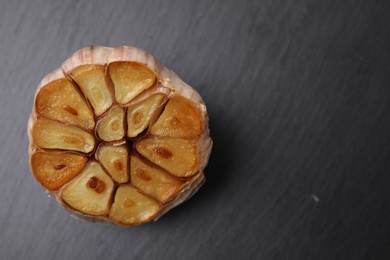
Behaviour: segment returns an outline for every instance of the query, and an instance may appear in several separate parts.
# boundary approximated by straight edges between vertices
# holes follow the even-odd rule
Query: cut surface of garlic
[[[193,195],[204,182],[204,169],[207,164],[212,146],[212,141],[209,134],[207,109],[199,94],[176,75],[161,64],[152,56],[143,50],[130,46],[112,47],[94,46],[81,49],[75,53],[56,70],[44,77],[37,88],[32,111],[28,124],[30,169],[36,180],[49,192],[54,195],[61,205],[71,213],[86,220],[128,226],[138,225],[158,218]]]

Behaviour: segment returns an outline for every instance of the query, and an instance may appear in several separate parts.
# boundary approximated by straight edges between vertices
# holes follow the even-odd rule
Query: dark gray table
[[[390,1],[316,1],[304,0],[264,1],[114,1],[2,1],[0,12],[0,144],[0,259],[386,259],[390,252],[390,160]],[[71,218],[31,177],[28,166],[26,124],[32,105],[35,88],[42,77],[57,67],[74,51],[89,44],[114,46],[125,44],[138,46],[150,52],[201,93],[209,108],[211,129],[215,144],[209,165],[206,170],[207,182],[196,196],[157,222],[129,229],[123,229],[87,223]]]

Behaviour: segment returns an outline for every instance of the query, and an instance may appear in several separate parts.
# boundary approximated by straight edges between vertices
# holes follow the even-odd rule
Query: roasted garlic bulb
[[[131,46],[125,46],[113,48],[95,46],[82,49],[73,54],[60,68],[44,77],[36,91],[33,109],[28,124],[30,169],[36,180],[49,192],[54,195],[60,204],[72,213],[84,219],[96,222],[106,222],[126,226],[138,225],[156,219],[194,194],[205,180],[203,172],[208,161],[212,145],[208,127],[208,118],[206,106],[197,92],[145,51]]]

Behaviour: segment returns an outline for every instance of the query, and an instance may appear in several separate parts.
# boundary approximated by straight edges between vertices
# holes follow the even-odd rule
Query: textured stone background
[[[308,0],[202,1],[115,1],[50,1],[38,0],[10,1],[0,0],[0,145],[0,259],[310,259],[386,259],[390,254],[390,182],[390,1],[312,1]],[[211,129],[215,144],[210,163],[206,171],[207,182],[195,197],[157,222],[129,229],[123,229],[81,222],[69,216],[31,177],[28,166],[26,124],[32,105],[35,88],[42,77],[56,68],[77,49],[90,45],[125,45],[135,45],[150,52],[200,92],[209,108]]]

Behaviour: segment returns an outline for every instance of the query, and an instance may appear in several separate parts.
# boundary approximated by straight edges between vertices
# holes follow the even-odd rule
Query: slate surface
[[[390,50],[389,1],[311,1],[307,0],[243,1],[114,1],[3,1],[0,10],[0,144],[0,259],[389,259],[390,223],[390,172]],[[32,105],[35,87],[43,76],[56,68],[77,49],[90,45],[134,45],[145,49],[195,87],[204,98],[209,110],[214,149],[206,172],[207,182],[195,197],[157,222],[129,229],[122,229],[81,222],[71,217],[34,182],[28,168],[26,124]]]

